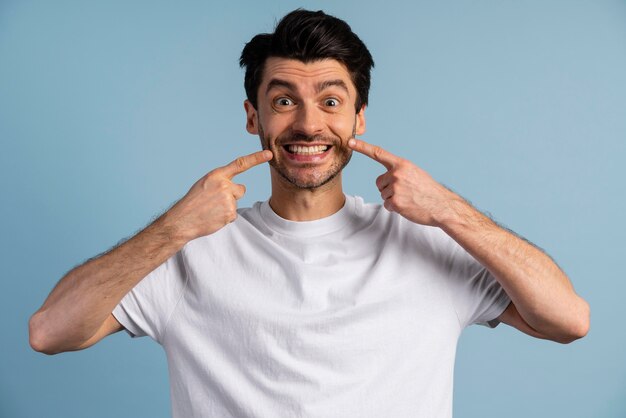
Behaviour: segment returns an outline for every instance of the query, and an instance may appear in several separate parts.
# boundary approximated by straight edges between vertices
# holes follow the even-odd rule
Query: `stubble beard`
[[[287,136],[279,137],[273,141],[269,141],[266,137],[262,126],[260,124],[258,130],[262,148],[272,151],[274,157],[269,163],[280,176],[295,188],[311,190],[317,189],[329,183],[337,177],[348,164],[352,155],[352,150],[346,146],[347,140],[342,142],[341,138],[320,136],[308,136],[301,134],[291,134]],[[291,171],[286,166],[281,159],[275,158],[280,154],[282,146],[287,143],[295,141],[302,142],[312,142],[319,141],[332,144],[331,152],[335,154],[331,167],[322,172],[317,171],[311,175],[302,176],[297,173],[301,171],[307,171],[317,168],[316,164],[302,165],[298,169]],[[355,137],[356,120],[351,137]]]

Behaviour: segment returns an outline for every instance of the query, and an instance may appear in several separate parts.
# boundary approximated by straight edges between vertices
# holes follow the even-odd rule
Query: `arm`
[[[226,166],[212,171],[195,183],[185,196],[155,221],[132,238],[115,248],[77,267],[64,276],[50,294],[42,306],[29,320],[30,343],[34,350],[50,354],[86,348],[108,335],[122,328],[111,313],[124,296],[142,279],[177,252],[190,240],[213,233],[236,218],[236,201],[245,194],[245,186],[232,183],[232,177],[256,165],[271,160],[271,151],[261,151],[238,159]]]
[[[503,322],[513,326],[530,335],[565,343],[569,342],[587,335],[589,324],[589,308],[587,303],[576,294],[567,276],[546,254],[536,247],[499,226],[449,190],[450,195],[448,210],[437,215],[437,225],[449,235],[493,274],[502,286],[513,302],[499,318]]]
[[[396,212],[415,223],[439,227],[449,235],[493,274],[511,299],[512,303],[498,319],[531,335],[565,343],[583,337],[589,330],[589,305],[576,294],[568,278],[548,256],[536,247],[499,226],[474,208],[462,198],[435,181],[425,172],[410,162],[400,158],[378,147],[354,139],[349,142],[350,147],[369,156],[385,166],[388,170],[376,180],[386,209]]]

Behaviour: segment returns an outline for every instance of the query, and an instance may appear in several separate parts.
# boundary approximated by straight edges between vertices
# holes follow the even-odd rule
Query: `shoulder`
[[[454,254],[462,250],[458,243],[438,227],[417,224],[405,218],[398,213],[389,211],[381,203],[366,203],[361,197],[355,196],[355,212],[359,217],[370,220],[373,228],[380,231],[384,231],[386,235],[408,248],[409,247],[414,250],[427,251],[433,255]]]

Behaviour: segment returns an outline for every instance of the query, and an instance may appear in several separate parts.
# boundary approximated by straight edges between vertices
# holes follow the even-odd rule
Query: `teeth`
[[[311,155],[320,154],[324,152],[328,149],[328,146],[324,145],[311,146],[289,145],[287,150],[291,153],[296,154]]]

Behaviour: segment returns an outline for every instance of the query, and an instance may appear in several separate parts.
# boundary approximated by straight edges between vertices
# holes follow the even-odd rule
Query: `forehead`
[[[320,83],[324,81],[341,79],[339,80],[343,80],[351,92],[355,91],[349,72],[344,64],[334,59],[323,59],[305,63],[299,60],[275,57],[271,57],[266,60],[260,87],[266,86],[272,80],[284,80],[303,87]]]

